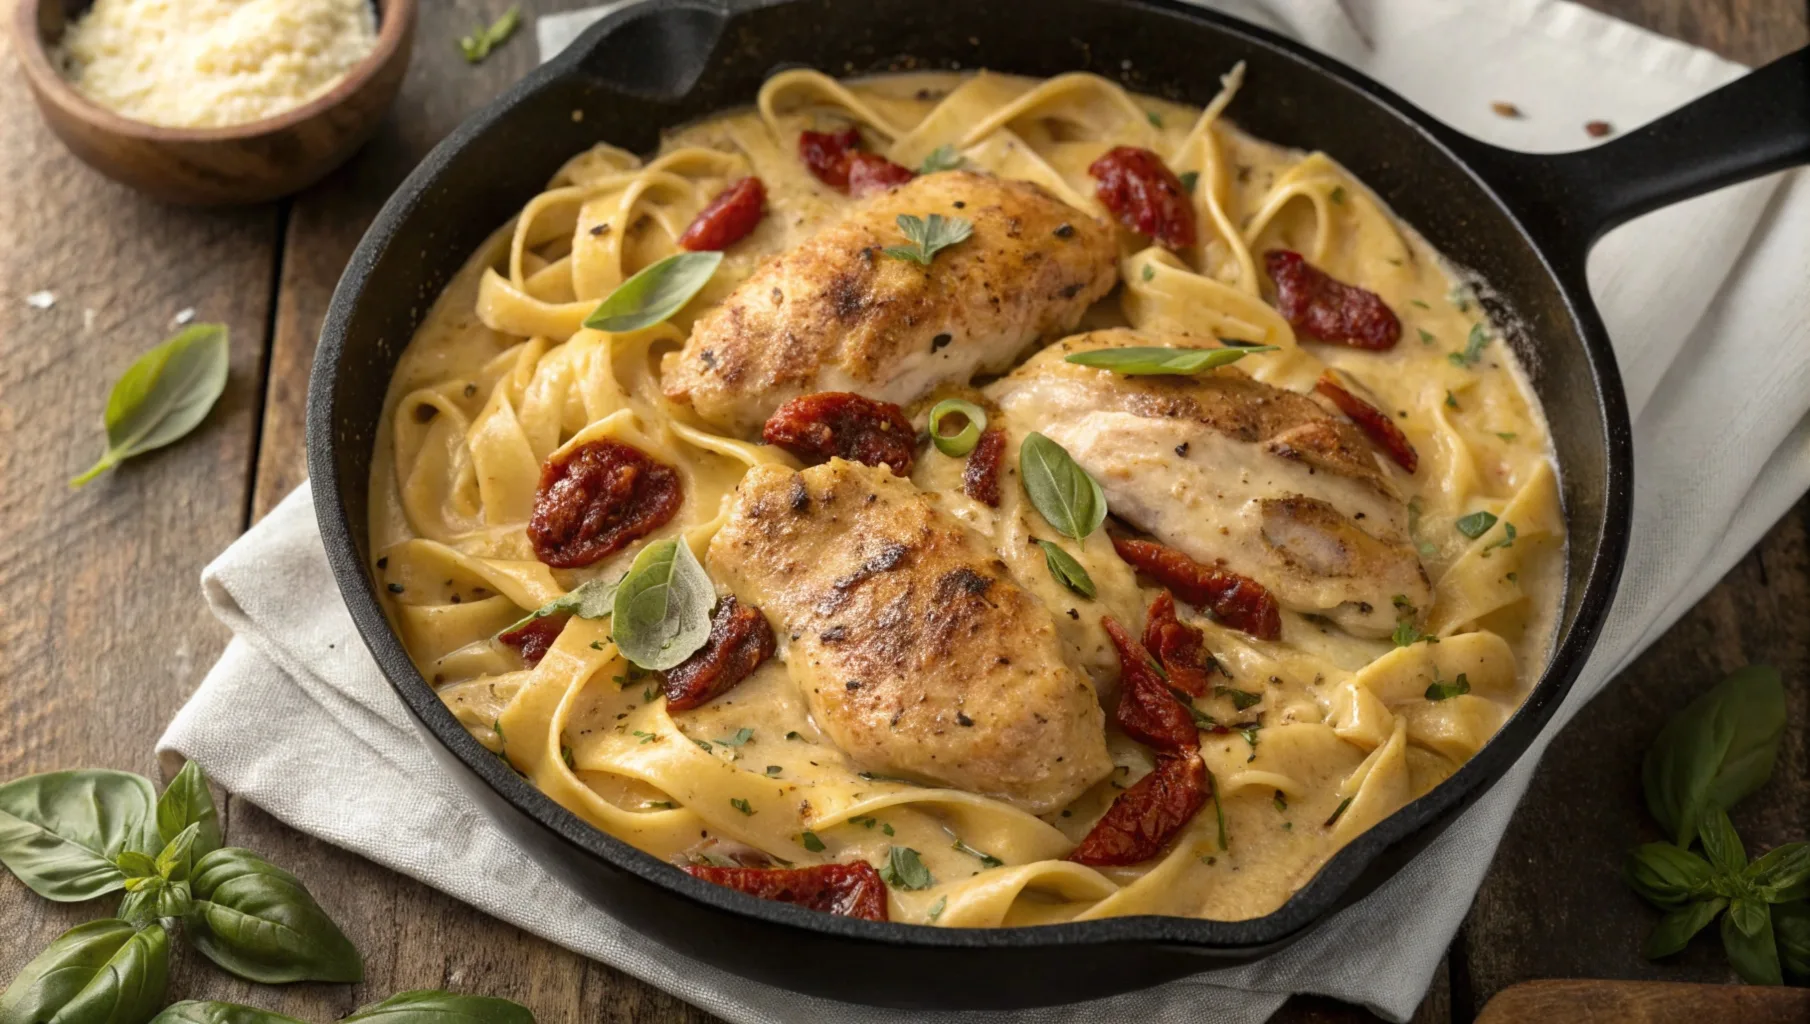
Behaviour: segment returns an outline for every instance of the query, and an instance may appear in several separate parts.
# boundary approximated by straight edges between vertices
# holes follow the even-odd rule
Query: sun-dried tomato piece
[[[846,173],[848,194],[853,198],[860,198],[912,180],[917,176],[915,172],[876,154],[856,151],[849,153]]]
[[[1194,751],[1199,745],[1199,731],[1187,709],[1170,689],[1148,652],[1110,616],[1103,616],[1101,621],[1117,649],[1121,666],[1120,693],[1115,720],[1127,735],[1162,752]]]
[[[1167,672],[1169,685],[1196,697],[1205,696],[1209,691],[1211,656],[1205,651],[1203,634],[1200,630],[1179,620],[1172,595],[1165,589],[1153,601],[1148,612],[1143,644]]]
[[[999,479],[1002,466],[1006,439],[1003,428],[993,427],[984,431],[967,457],[963,475],[963,490],[968,497],[997,509],[1001,497]]]
[[[526,665],[532,667],[537,665],[557,639],[570,617],[564,614],[557,614],[532,619],[519,627],[500,634],[497,639],[503,643],[517,648]]]
[[[1140,863],[1156,856],[1203,808],[1212,791],[1205,765],[1191,752],[1180,755],[1159,755],[1154,770],[1121,794],[1068,857],[1069,861],[1091,866],[1122,866]]]
[[[848,154],[859,147],[861,140],[858,130],[852,127],[836,133],[824,133],[808,130],[801,133],[799,144],[799,157],[816,178],[840,192],[848,188],[849,159]]]
[[[1298,252],[1272,249],[1265,254],[1265,265],[1277,289],[1277,310],[1297,331],[1313,339],[1373,351],[1392,349],[1401,335],[1401,322],[1377,294],[1339,281],[1308,263]]]
[[[808,461],[840,457],[876,467],[885,464],[898,476],[908,476],[916,457],[916,434],[899,406],[844,392],[822,392],[794,398],[780,406],[764,424],[762,439]]]
[[[1176,175],[1157,154],[1147,149],[1119,145],[1098,158],[1087,170],[1097,181],[1095,195],[1122,225],[1171,249],[1192,246],[1196,239],[1196,219],[1192,200]]]
[[[832,914],[875,921],[889,920],[886,887],[877,870],[870,864],[862,862],[854,864],[829,864],[800,868],[769,868],[688,866],[683,869],[694,877],[753,896]]]
[[[539,560],[554,568],[573,568],[589,565],[613,553],[671,520],[681,505],[681,481],[676,470],[630,445],[600,438],[550,460],[543,467],[534,510],[527,532]]]
[[[1190,603],[1209,610],[1224,623],[1261,639],[1275,640],[1280,638],[1281,623],[1278,602],[1262,585],[1247,577],[1217,567],[1201,564],[1182,552],[1154,542],[1118,537],[1113,537],[1114,548],[1122,559],[1152,577]]]
[[[721,599],[713,616],[710,634],[704,646],[679,665],[663,673],[663,687],[670,711],[688,710],[703,705],[737,685],[776,651],[775,637],[764,615],[755,607],[740,604],[732,594]]]
[[[678,240],[678,247],[692,251],[721,251],[750,234],[762,219],[766,192],[762,181],[756,177],[746,177],[736,182],[719,194],[699,212]]]
[[[1389,416],[1342,386],[1330,371],[1326,371],[1316,383],[1315,390],[1329,399],[1397,463],[1410,473],[1416,472],[1418,454],[1405,434]]]

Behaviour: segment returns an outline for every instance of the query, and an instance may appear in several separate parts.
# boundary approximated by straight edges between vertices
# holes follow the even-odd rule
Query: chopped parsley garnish
[[[1148,121],[1152,126],[1161,129],[1163,126],[1163,121],[1160,115],[1154,111],[1147,111],[1146,116]]]
[[[1418,299],[1411,299],[1410,303],[1415,306],[1422,309],[1430,309],[1430,306],[1425,302]]]
[[[497,738],[500,745],[506,745],[507,740],[499,719],[493,719],[492,729]]]
[[[957,838],[952,845],[952,849],[979,859],[984,868],[993,868],[1003,866],[1003,861],[989,854],[974,848]]]
[[[1392,634],[1392,640],[1396,647],[1407,647],[1426,638],[1424,634],[1410,622],[1405,621],[1398,623]]]
[[[569,770],[576,771],[574,752],[570,746],[562,744],[561,749],[562,760]]]
[[[1465,349],[1461,352],[1448,353],[1448,358],[1453,364],[1462,368],[1476,364],[1481,358],[1483,348],[1487,345],[1489,338],[1482,323],[1472,325]]]
[[[973,224],[964,218],[945,218],[939,214],[930,214],[926,219],[903,213],[895,219],[901,231],[912,244],[908,246],[892,246],[884,249],[885,254],[894,258],[929,266],[938,252],[971,237]]]
[[[1151,265],[1147,264],[1142,268],[1141,279],[1146,282],[1151,281],[1155,275],[1154,269]],[[392,587],[400,592],[400,588],[395,588],[393,584]]]
[[[1196,187],[1200,175],[1198,171],[1188,171],[1182,173],[1178,176],[1180,183],[1185,191],[1192,193]]]
[[[661,801],[648,801],[643,803],[642,808],[665,809],[673,809],[677,806],[673,801],[667,800]]]
[[[1222,851],[1229,850],[1229,840],[1219,793],[1219,788],[1212,771],[1207,771],[1209,789],[1211,789],[1217,825],[1217,838],[1218,848]]]
[[[1392,596],[1392,604],[1399,612],[1405,615],[1412,615],[1416,613],[1417,609],[1404,594],[1397,594]]]
[[[879,874],[886,885],[905,890],[920,890],[935,885],[935,880],[931,873],[923,864],[917,851],[908,847],[890,846],[887,863],[880,867]]]
[[[1333,202],[1342,204],[1345,200],[1345,191],[1342,186],[1336,186],[1330,193],[1330,197]]]
[[[1423,344],[1430,345],[1436,343],[1436,337],[1430,332],[1423,328],[1417,328],[1420,340]]]
[[[947,896],[943,895],[932,907],[927,916],[928,922],[935,923],[940,917],[946,908],[947,900]]]
[[[1284,793],[1280,789],[1276,790],[1272,801],[1273,805],[1278,812],[1286,812],[1288,808],[1288,804]]]
[[[744,815],[751,816],[756,813],[752,808],[749,802],[743,798],[730,798],[729,804]]]
[[[870,829],[874,828],[878,820],[870,816],[863,817],[855,817],[848,819],[849,824],[859,824],[866,828]]]
[[[964,159],[951,144],[946,143],[937,147],[926,156],[918,169],[918,173],[922,175],[957,169],[964,163]]]
[[[1214,695],[1231,698],[1235,708],[1241,712],[1261,702],[1263,698],[1261,694],[1225,686],[1216,686]]]
[[[1247,762],[1254,760],[1257,746],[1259,726],[1253,725],[1239,729],[1239,734],[1246,741],[1250,748],[1250,753],[1247,758]]]
[[[636,730],[632,734],[640,739],[640,743],[644,744],[655,741],[659,738],[658,733]]]
[[[1466,537],[1474,540],[1488,532],[1498,521],[1498,517],[1487,511],[1478,511],[1459,518],[1454,523],[1457,530]]]
[[[1330,817],[1324,822],[1323,827],[1330,828],[1340,819],[1352,802],[1352,797],[1346,797],[1341,802]]]
[[[1487,547],[1485,551],[1495,548],[1506,548],[1511,547],[1516,539],[1517,532],[1513,522],[1503,521],[1504,535],[1503,539]]]
[[[1218,728],[1218,722],[1209,715],[1196,708],[1192,701],[1192,697],[1184,692],[1172,688],[1171,692],[1176,698],[1188,711],[1197,728],[1203,730],[1210,730]]]
[[[714,748],[709,742],[703,740],[693,739],[692,742],[707,753],[713,752]]]
[[[880,829],[886,836],[891,837],[896,834],[893,826],[889,823],[883,823],[880,824]]]
[[[751,740],[754,735],[752,728],[742,727],[731,737],[716,739],[716,743],[732,747],[741,747]]]
[[[811,852],[823,852],[826,848],[824,842],[813,832],[808,830],[801,833],[800,841],[804,848]]]
[[[1470,686],[1464,673],[1460,673],[1455,680],[1449,682],[1440,680],[1435,676],[1435,681],[1428,686],[1425,692],[1426,699],[1430,701],[1440,701],[1470,693]]]

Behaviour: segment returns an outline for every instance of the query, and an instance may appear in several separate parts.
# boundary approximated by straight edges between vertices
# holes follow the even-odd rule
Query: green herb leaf
[[[1775,942],[1769,907],[1761,901],[1734,900],[1721,923],[1721,934],[1725,952],[1732,967],[1747,983],[1759,985],[1779,985],[1783,983],[1779,953]]]
[[[1810,905],[1801,900],[1777,905],[1771,908],[1772,922],[1779,955],[1783,968],[1800,979],[1810,978]]]
[[[1074,364],[1104,369],[1123,375],[1193,375],[1237,362],[1248,354],[1278,351],[1278,347],[1271,344],[1220,348],[1128,347],[1093,349],[1069,354],[1064,361]]]
[[[379,1002],[362,1008],[337,1024],[472,1024],[535,1024],[535,1018],[527,1008],[500,998],[465,995],[437,990],[418,990],[399,993]]]
[[[621,577],[613,582],[599,578],[587,581],[571,591],[549,602],[500,631],[498,635],[519,629],[537,619],[558,614],[569,614],[586,619],[600,619],[612,615],[616,593],[622,582]]]
[[[729,798],[729,804],[745,816],[753,816],[756,812],[752,808],[749,802],[744,798]]]
[[[519,5],[512,5],[507,11],[488,26],[479,28],[460,39],[459,43],[462,54],[468,62],[474,64],[482,62],[493,50],[512,36],[519,26],[521,15]]]
[[[984,868],[994,868],[1003,866],[1004,862],[998,858],[970,846],[957,837],[952,846],[954,850],[977,858]]]
[[[1785,695],[1777,670],[1752,665],[1735,672],[1695,700],[1668,722],[1648,751],[1643,766],[1643,781],[1648,809],[1679,846],[1688,847],[1697,834],[1700,819],[1710,805],[1730,807],[1765,783],[1771,774],[1786,723]]]
[[[199,826],[191,847],[191,857],[199,859],[222,845],[222,836],[217,811],[208,788],[206,777],[196,762],[188,761],[167,786],[156,804],[156,822],[161,841],[167,845],[191,825]]]
[[[1335,186],[1330,193],[1330,197],[1333,202],[1342,204],[1345,200],[1345,191],[1342,186]]]
[[[710,629],[710,616],[717,598],[710,580],[688,545],[680,538],[648,544],[640,551],[614,597],[612,631],[617,647],[629,661],[644,669],[663,670],[677,666],[706,643]]]
[[[738,728],[736,733],[727,738],[717,738],[714,742],[733,747],[742,747],[754,737],[754,729],[747,727]]]
[[[1417,328],[1420,340],[1423,344],[1428,345],[1435,343],[1436,337],[1432,334],[1423,328]]]
[[[965,456],[974,449],[987,426],[988,420],[985,410],[973,403],[958,399],[944,399],[932,408],[929,416],[928,427],[932,443],[942,453],[951,457]],[[942,428],[943,420],[951,415],[958,415],[964,418],[965,422],[961,430],[954,434],[945,434]]]
[[[625,333],[643,329],[665,321],[678,312],[712,278],[723,258],[721,251],[677,252],[644,268],[617,287],[584,322],[584,327],[612,333]]]
[[[149,1024],[305,1024],[296,1018],[260,1008],[224,1002],[187,1000],[171,1005],[151,1020]]]
[[[1644,941],[1641,952],[1647,959],[1658,959],[1681,951],[1692,937],[1710,923],[1727,905],[1726,899],[1716,898],[1691,903],[1665,914]]]
[[[935,148],[924,158],[918,170],[919,175],[926,175],[960,168],[965,161],[952,144],[945,143]]]
[[[128,946],[140,932],[124,920],[108,919],[84,923],[64,933],[26,964],[0,996],[0,1024],[32,1024],[49,1020],[142,1019],[154,1011],[161,998],[167,978],[167,938],[160,927],[129,952]],[[111,994],[116,1002],[120,994],[119,979],[111,978],[111,970],[135,964],[134,978],[155,988],[143,994],[143,1012],[141,1016],[116,1018],[63,1015],[59,1012],[72,1005],[92,1012],[110,1004],[103,996]],[[157,970],[156,947],[161,939],[163,946],[162,970]]]
[[[1517,535],[1516,527],[1512,522],[1504,520],[1502,523],[1504,534],[1502,539],[1487,546],[1484,550],[1486,551],[1496,548],[1507,548],[1512,546],[1516,539]]]
[[[929,266],[938,252],[968,239],[972,233],[972,222],[962,218],[945,218],[939,214],[931,214],[926,218],[901,213],[896,219],[898,227],[912,245],[887,247],[884,251],[888,256]]]
[[[1477,539],[1490,530],[1499,521],[1496,515],[1486,511],[1478,511],[1459,518],[1454,523],[1457,530],[1466,537],[1472,539]]]
[[[158,873],[154,858],[150,855],[134,850],[124,850],[114,858],[114,863],[126,877],[127,881],[137,878],[156,877]]]
[[[946,909],[947,901],[947,895],[942,895],[939,899],[931,908],[927,916],[928,923],[935,923]]]
[[[188,826],[173,839],[159,852],[154,862],[159,877],[168,881],[187,881],[194,860],[193,847],[200,829],[200,822]]]
[[[1252,707],[1261,702],[1263,698],[1263,694],[1238,689],[1223,685],[1215,687],[1215,695],[1230,698],[1236,710],[1243,711]]]
[[[1089,599],[1095,598],[1097,592],[1095,584],[1083,565],[1055,543],[1042,540],[1036,540],[1046,556],[1046,565],[1054,578],[1074,593]]]
[[[183,922],[192,945],[224,969],[247,980],[270,984],[300,981],[358,982],[364,977],[361,956],[298,879],[248,850],[225,846],[200,859],[193,867],[191,884],[195,903]]]
[[[1706,894],[1715,872],[1710,863],[1702,857],[1668,843],[1647,843],[1632,850],[1624,867],[1624,878],[1638,895],[1662,909],[1673,909]]]
[[[823,852],[826,847],[820,838],[812,831],[807,830],[801,833],[801,843],[809,852]]]
[[[1182,173],[1178,175],[1178,179],[1184,190],[1189,193],[1193,193],[1196,187],[1200,176],[1200,172],[1191,170]]]
[[[1286,812],[1288,808],[1288,804],[1284,792],[1278,789],[1274,793],[1272,801],[1273,805],[1278,812]]]
[[[1486,329],[1482,323],[1472,325],[1465,349],[1460,353],[1451,353],[1448,358],[1457,366],[1466,367],[1473,365],[1480,361],[1483,348],[1487,345],[1489,338]]]
[[[1030,432],[1021,444],[1019,456],[1020,475],[1034,508],[1060,533],[1077,540],[1084,539],[1103,523],[1107,513],[1107,503],[1101,486],[1078,465],[1061,445],[1038,432]]]
[[[920,890],[936,884],[932,874],[923,864],[917,851],[909,847],[889,846],[888,862],[879,869],[882,880],[891,887],[907,890]]]
[[[1425,692],[1425,698],[1430,701],[1440,701],[1470,693],[1470,685],[1465,673],[1460,673],[1455,680],[1449,682],[1436,679],[1428,686]]]
[[[1229,848],[1229,839],[1217,781],[1211,770],[1207,770],[1208,785],[1211,792],[1216,820],[1218,849],[1226,852]]]
[[[1407,647],[1422,640],[1426,637],[1412,622],[1404,621],[1398,623],[1392,634],[1392,641],[1396,647]]]
[[[224,390],[228,376],[229,354],[227,328],[220,324],[194,324],[140,356],[114,384],[103,416],[108,448],[93,467],[70,481],[71,487],[79,487],[128,458],[170,444],[188,434],[201,423]]]
[[[1745,873],[1745,877],[1767,894],[1768,902],[1777,903],[1803,898],[1806,881],[1810,881],[1810,843],[1794,842],[1781,845],[1751,863]]]
[[[114,861],[125,850],[151,854],[159,847],[154,822],[155,793],[149,781],[135,774],[100,769],[36,774],[0,786],[0,861],[31,890],[48,899],[63,902],[87,900],[121,888],[127,878]]]
[[[1741,840],[1726,812],[1720,805],[1711,804],[1702,815],[1699,822],[1701,840],[1706,858],[1718,873],[1733,876],[1742,875],[1749,863]]]

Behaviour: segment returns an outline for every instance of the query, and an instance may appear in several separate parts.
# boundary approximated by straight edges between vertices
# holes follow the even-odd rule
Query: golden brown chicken
[[[1038,429],[1059,443],[1100,482],[1112,513],[1201,562],[1220,566],[1263,583],[1286,609],[1326,616],[1357,635],[1387,636],[1403,614],[1397,596],[1417,610],[1429,607],[1432,590],[1407,532],[1407,509],[1363,433],[1309,397],[1256,381],[1233,365],[1195,375],[1128,376],[1066,362],[1069,353],[1106,347],[1151,346],[1202,348],[1217,346],[1185,335],[1151,335],[1116,328],[1079,335],[1050,346],[988,389],[1017,433]]]
[[[730,519],[716,535],[707,554],[712,575],[777,622],[788,670],[802,689],[816,723],[851,758],[872,772],[943,784],[1004,800],[1033,813],[1047,813],[1068,803],[1112,771],[1104,740],[1104,716],[1091,681],[1068,661],[1047,608],[1013,581],[979,536],[937,507],[933,498],[885,470],[838,460],[797,473],[771,464],[755,467],[741,482]]]
[[[781,403],[805,393],[843,390],[903,406],[940,384],[1006,370],[1031,341],[1072,330],[1088,306],[1111,289],[1116,280],[1114,235],[1107,225],[1063,203],[1035,184],[958,171],[928,175],[867,199],[845,218],[765,263],[713,310],[697,321],[683,350],[667,356],[663,371],[667,397],[692,407],[701,418],[745,436],[753,434]],[[929,265],[885,254],[886,248],[907,245],[896,218],[934,214],[971,222],[972,236],[935,254]]]

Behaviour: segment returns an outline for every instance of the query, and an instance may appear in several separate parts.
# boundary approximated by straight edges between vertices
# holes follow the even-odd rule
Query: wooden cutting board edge
[[[1521,1024],[1525,1022],[1580,1024],[1711,1024],[1726,1021],[1742,1024],[1799,1024],[1810,1021],[1810,989],[1753,986],[1594,980],[1540,980],[1517,983],[1495,994],[1476,1019],[1476,1024]]]

